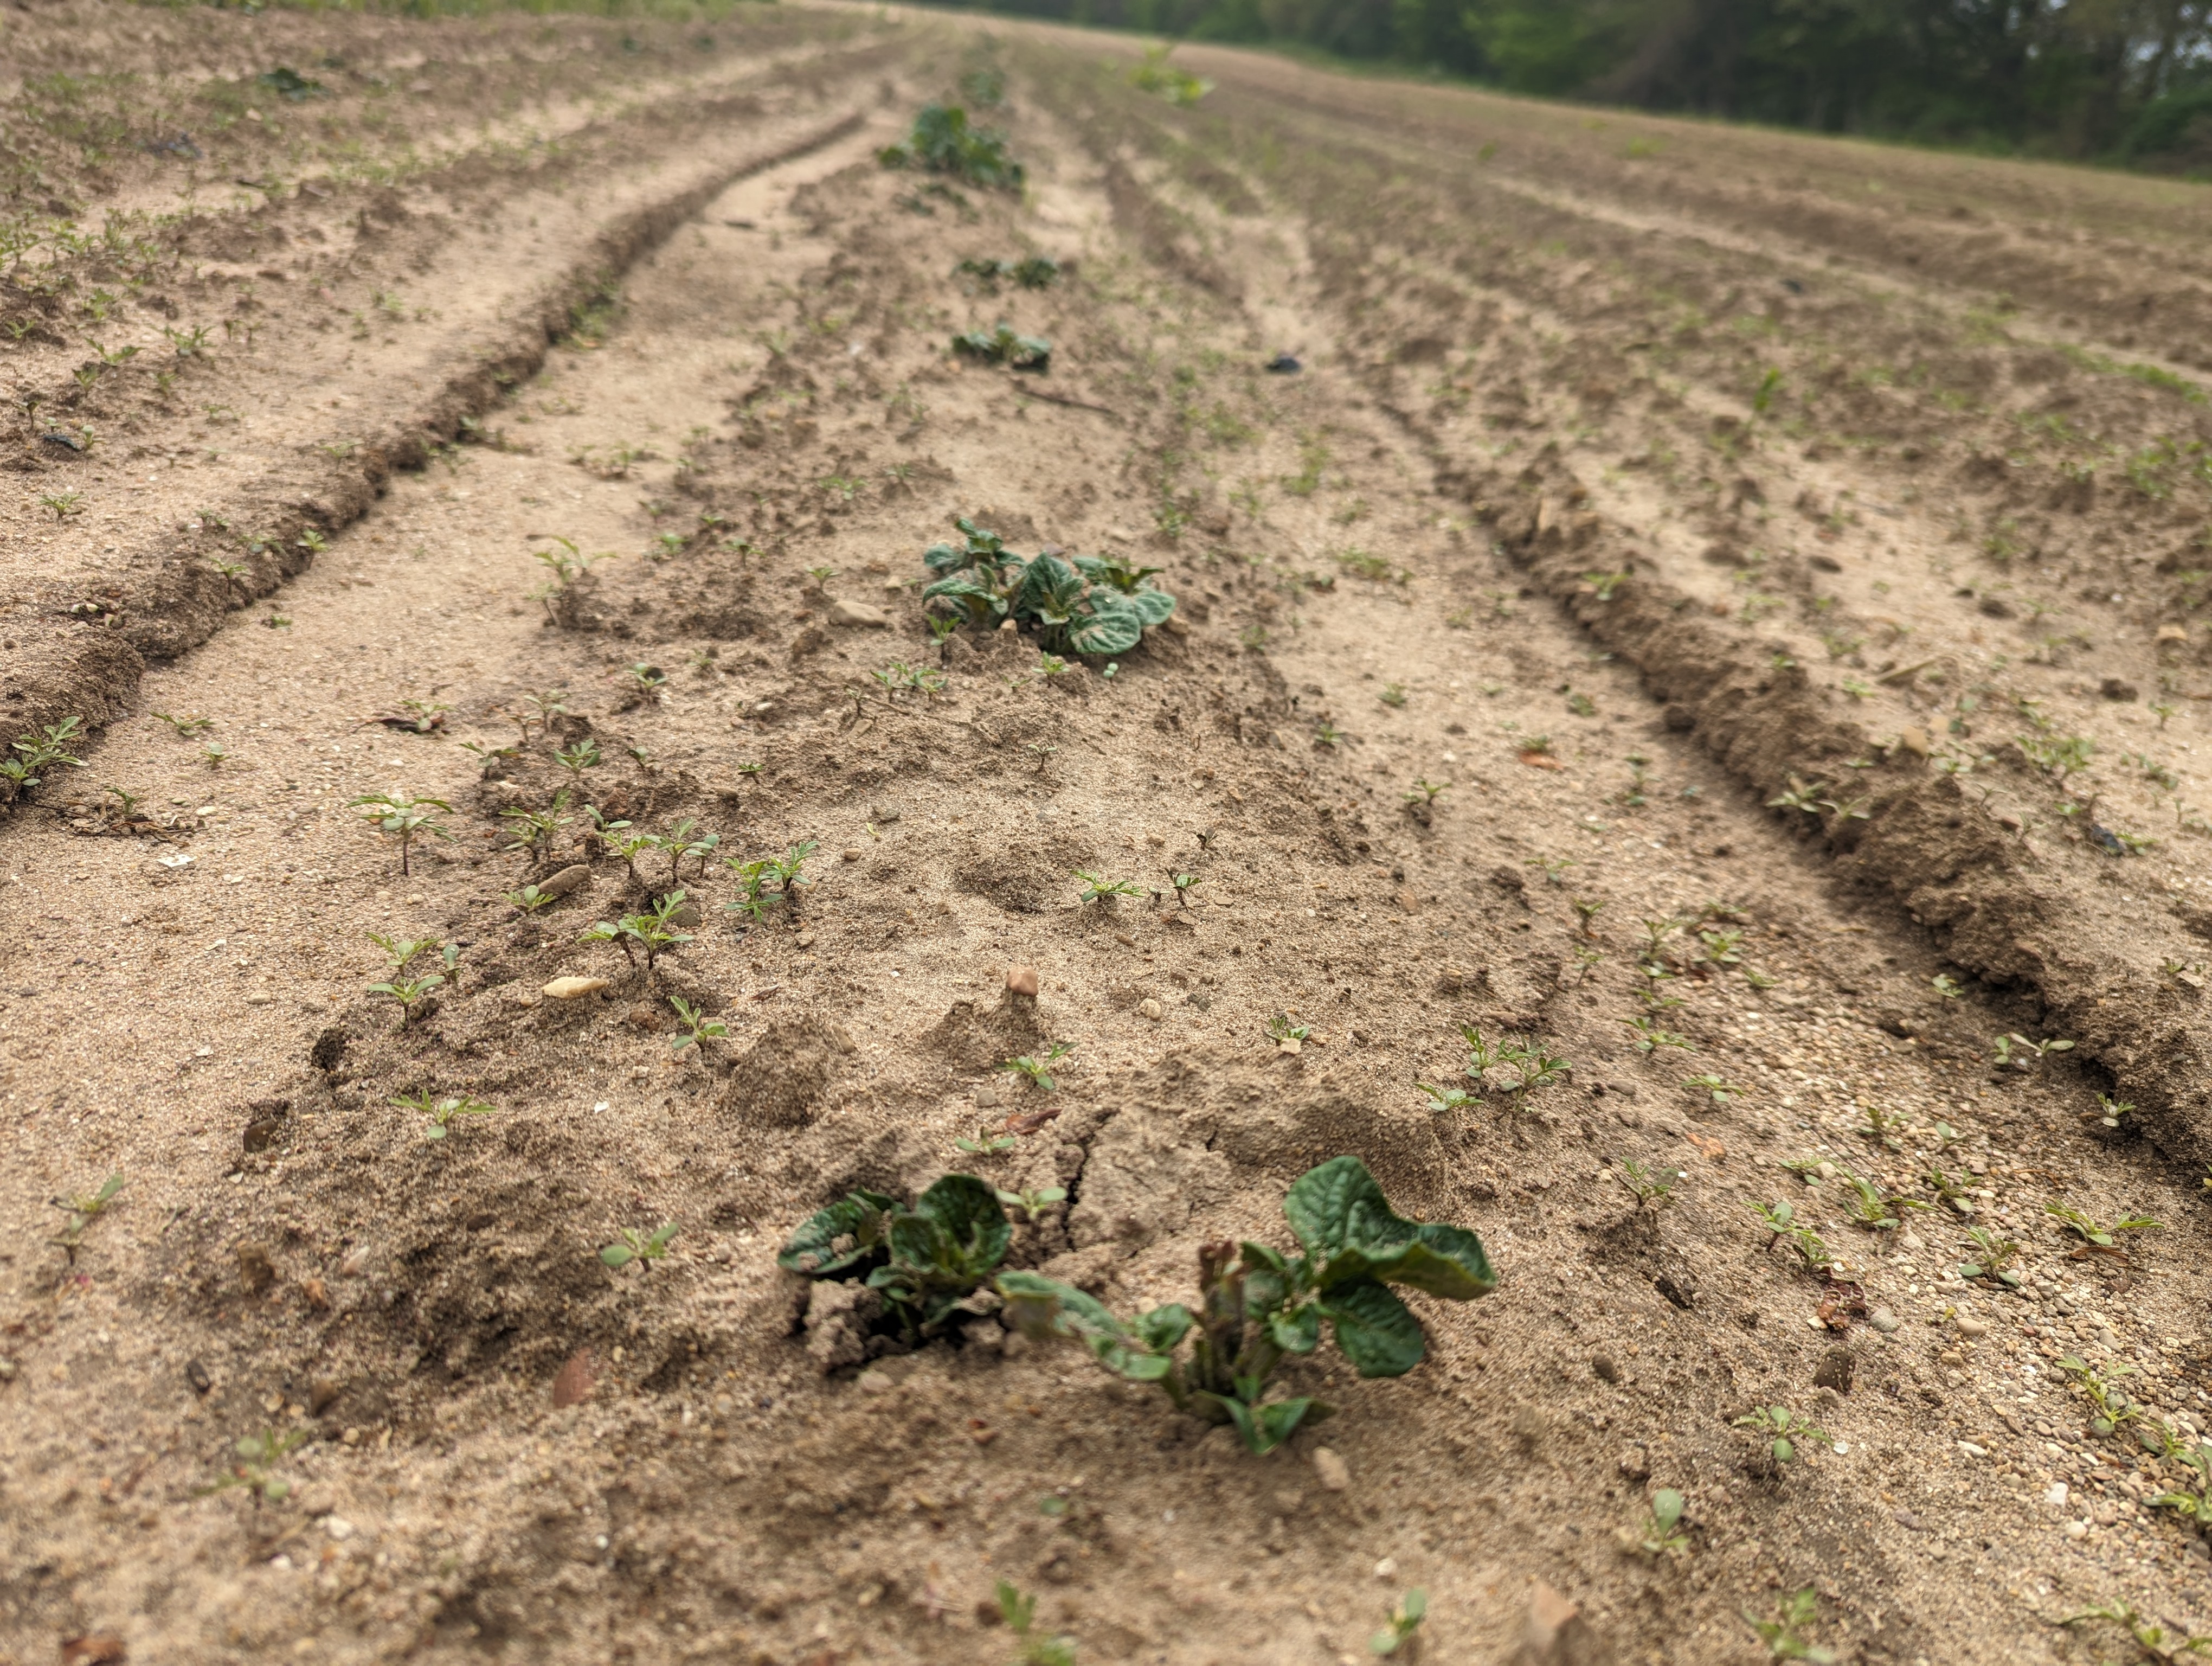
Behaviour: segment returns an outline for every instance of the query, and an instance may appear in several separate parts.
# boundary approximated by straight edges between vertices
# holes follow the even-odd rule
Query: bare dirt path
[[[889,21],[856,88],[730,114],[686,165],[797,150],[702,200],[532,369],[471,397],[471,429],[329,517],[305,571],[195,648],[115,685],[105,731],[19,802],[5,830],[3,1380],[8,1646],[26,1661],[101,1636],[139,1659],[961,1660],[1014,1657],[993,1590],[1010,1579],[1087,1661],[1353,1660],[1407,1588],[1426,1590],[1432,1659],[1756,1661],[1755,1619],[1809,1590],[1804,1636],[1863,1661],[2077,1659],[2117,1639],[2055,1622],[2112,1600],[2179,1625],[2202,1611],[2203,1541],[2158,1496],[2211,1408],[2192,1112],[2147,1025],[2190,1025],[2191,748],[2194,593],[2124,554],[2126,623],[2021,644],[2021,591],[2105,583],[2106,539],[2197,512],[2188,463],[2141,464],[2142,426],[2196,409],[2166,385],[2021,345],[1894,288],[1747,293],[1742,249],[1574,215],[1575,129],[1549,161],[1559,196],[1482,195],[1431,93],[1419,145],[1373,119],[1380,92],[1232,57],[1193,111],[1137,94],[1091,40]],[[1011,1256],[1127,1310],[1192,1297],[1197,1246],[1222,1237],[1285,1245],[1284,1187],[1340,1152],[1359,1156],[1403,1213],[1474,1227],[1502,1276],[1480,1303],[1415,1298],[1430,1357],[1395,1381],[1296,1359],[1280,1381],[1337,1411],[1267,1456],[981,1312],[915,1349],[774,1261],[801,1220],[855,1185],[906,1197],[954,1169],[1018,1195]],[[1177,608],[1135,651],[1083,661],[1000,630],[932,639],[920,552],[963,514],[1007,537],[1156,566]],[[1000,74],[1020,195],[877,166],[919,103]],[[690,934],[648,972],[585,931],[681,891]],[[949,336],[1004,321],[1052,344],[1042,376],[948,357]],[[352,802],[377,793],[441,801],[404,863]],[[811,846],[795,897],[750,919],[738,864]],[[1462,1027],[1560,1061],[1540,1086],[1474,1073]],[[1951,538],[2073,482],[2003,556]],[[1762,1406],[1817,1425],[1787,1465],[1736,1420]],[[1685,1494],[1686,1554],[1637,1549],[1660,1488]],[[2054,385],[2079,401],[2017,457],[1994,449]],[[1822,380],[1844,338],[1895,353],[1887,380]],[[2165,1223],[2099,1250],[2047,1208]],[[2043,939],[2006,965],[1989,921],[2026,897]],[[1059,1043],[1054,1091],[1016,1093],[1001,1064]],[[958,267],[1036,255],[1060,263],[1039,290]],[[257,1496],[234,1443],[299,1435]],[[667,1223],[666,1257],[614,1268],[601,1248]],[[2068,1358],[2127,1396],[2101,1433]],[[2138,856],[2099,844],[2158,814],[2182,825]],[[397,970],[374,937],[429,944]],[[561,260],[606,217],[578,209]],[[678,1000],[712,1026],[679,1049]]]

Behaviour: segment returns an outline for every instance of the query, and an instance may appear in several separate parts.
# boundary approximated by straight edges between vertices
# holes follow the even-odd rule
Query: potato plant
[[[954,334],[951,342],[955,353],[988,363],[1002,363],[1013,369],[1043,370],[1048,367],[1053,347],[1048,339],[1018,334],[1003,319],[988,330],[975,330]]]
[[[907,141],[880,149],[878,159],[883,167],[951,175],[982,187],[1019,192],[1025,179],[1024,166],[1010,155],[1006,136],[996,129],[971,126],[964,106],[932,103],[918,112]]]
[[[923,590],[924,604],[955,614],[976,630],[994,629],[1008,618],[1037,633],[1041,647],[1048,651],[1103,658],[1124,654],[1137,647],[1146,629],[1164,623],[1174,611],[1176,598],[1150,583],[1152,569],[1133,568],[1117,559],[1081,556],[1067,558],[1051,547],[1030,560],[1007,550],[1000,536],[962,516],[954,520],[963,542],[935,544],[923,553],[924,566],[938,577]]]
[[[970,1300],[1002,1262],[1011,1241],[1012,1227],[996,1189],[972,1176],[952,1173],[935,1181],[909,1207],[884,1195],[859,1189],[811,1217],[788,1239],[777,1261],[785,1269],[817,1279],[862,1277],[867,1287],[878,1292],[892,1320],[910,1342],[939,1334],[957,1312],[984,1312]]]
[[[1291,1257],[1259,1243],[1210,1243],[1200,1250],[1200,1311],[1170,1303],[1124,1322],[1085,1291],[1035,1273],[1009,1270],[997,1280],[1012,1322],[1032,1337],[1060,1336],[1083,1342],[1106,1369],[1133,1382],[1158,1383],[1178,1408],[1209,1422],[1231,1424],[1254,1453],[1271,1451],[1302,1426],[1331,1414],[1333,1408],[1309,1396],[1267,1401],[1268,1380],[1286,1357],[1316,1353],[1326,1320],[1338,1348],[1362,1377],[1401,1377],[1425,1356],[1425,1336],[1418,1319],[1387,1286],[1395,1283],[1455,1301],[1489,1294],[1498,1282],[1480,1240],[1465,1228],[1401,1219],[1360,1159],[1345,1155],[1322,1164],[1294,1182],[1283,1202],[1285,1215],[1304,1253]]]

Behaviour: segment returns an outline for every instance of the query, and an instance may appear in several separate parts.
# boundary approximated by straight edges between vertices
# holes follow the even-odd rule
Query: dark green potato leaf
[[[1124,599],[1109,593],[1094,593],[1088,599],[1087,608],[1070,620],[1066,636],[1070,648],[1079,654],[1109,657],[1127,653],[1140,641],[1145,624],[1141,614]]]
[[[1401,1282],[1450,1299],[1470,1299],[1494,1290],[1497,1280],[1478,1237],[1462,1228],[1407,1221],[1396,1215],[1362,1161],[1346,1155],[1318,1165],[1294,1183],[1285,1201],[1285,1212],[1297,1237],[1321,1268],[1316,1283],[1323,1289],[1347,1280],[1370,1277]]]
[[[1338,1347],[1364,1377],[1400,1377],[1420,1363],[1425,1353],[1425,1338],[1417,1318],[1394,1293],[1373,1280],[1358,1280],[1332,1287],[1316,1299],[1321,1313],[1331,1321]]]
[[[858,1189],[848,1196],[817,1213],[794,1232],[779,1256],[777,1263],[787,1270],[822,1278],[841,1272],[870,1257],[883,1242],[884,1214],[898,1207],[891,1197]]]

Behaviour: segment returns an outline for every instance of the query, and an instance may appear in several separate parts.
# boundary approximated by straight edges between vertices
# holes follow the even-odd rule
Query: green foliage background
[[[1510,89],[1803,127],[2063,156],[2212,166],[2212,0],[981,0],[983,9],[1144,31],[1172,38],[1288,46],[1346,58],[1433,68]]]

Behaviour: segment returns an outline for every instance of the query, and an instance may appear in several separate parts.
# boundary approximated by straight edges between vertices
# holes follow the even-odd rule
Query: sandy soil
[[[132,144],[76,138],[31,78],[58,217],[129,209],[160,258],[37,246],[5,290],[21,493],[1,508],[8,711],[91,732],[5,812],[0,1280],[0,1659],[869,1662],[1021,1659],[992,1595],[1010,1580],[1085,1662],[1350,1662],[1415,1587],[1427,1660],[1753,1662],[1762,1622],[1809,1591],[1801,1638],[1854,1662],[2124,1658],[2123,1631],[2067,1617],[2117,1602],[2185,1637],[2209,1621],[2204,1541],[2165,1494],[2212,1405],[2207,1358],[2203,844],[2204,417],[2191,187],[1555,110],[1193,51],[1213,91],[1184,108],[1130,87],[1128,43],[887,13],[766,9],[703,46],[574,19],[436,24],[70,7],[15,24],[24,62],[64,74],[150,30],[171,73],[100,83]],[[1010,1257],[1129,1310],[1194,1297],[1201,1243],[1289,1244],[1285,1188],[1340,1153],[1363,1158],[1401,1213],[1478,1231],[1500,1280],[1478,1303],[1413,1297],[1429,1358],[1401,1379],[1360,1379],[1326,1349],[1278,1376],[1337,1410],[1267,1456],[984,1312],[912,1347],[775,1265],[791,1231],[854,1186],[908,1198],[949,1170],[1059,1200],[1015,1210]],[[1001,630],[933,640],[921,553],[964,514],[1007,537],[1157,566],[1176,611],[1109,667]],[[272,63],[330,59],[335,96],[231,119],[218,168],[284,187],[171,222],[145,141]],[[919,105],[994,70],[1026,189],[996,192],[878,165]],[[698,919],[650,971],[582,933],[682,888]],[[1463,1026],[1537,1043],[1568,1067],[1525,1093],[1471,1078]],[[803,891],[750,921],[733,864],[811,844]],[[1052,344],[1043,374],[975,365],[946,344],[1000,320]],[[404,862],[353,801],[382,792],[441,802]],[[301,129],[424,162],[386,177],[289,149]],[[2017,1286],[1960,1275],[1972,1226],[2016,1244]],[[1737,1420],[1764,1406],[1817,1425],[1786,1465]],[[403,1022],[380,934],[443,976]],[[1682,1550],[1637,1547],[1659,1489],[1686,1496]],[[283,1437],[275,1498],[241,1485],[240,1438]],[[1036,253],[1061,263],[1042,291],[958,270]],[[611,1268],[601,1249],[668,1223],[665,1258]],[[2137,1407],[2103,1434],[2071,1359]],[[2162,1223],[2091,1245],[2050,1210]],[[1822,1244],[1820,1272],[1757,1213],[1783,1201]],[[715,848],[618,855],[622,824]],[[998,1067],[1061,1042],[1049,1093]],[[248,320],[181,357],[163,324]],[[487,1106],[428,1140],[420,1095]],[[396,131],[360,113],[421,65]],[[720,1028],[679,1049],[678,999]],[[1899,1225],[1860,1225],[1856,1176]],[[602,558],[563,582],[538,555]],[[1084,903],[1080,873],[1133,889]]]

